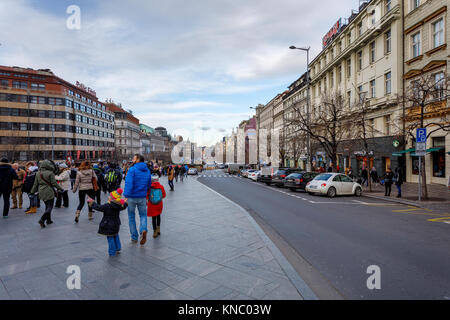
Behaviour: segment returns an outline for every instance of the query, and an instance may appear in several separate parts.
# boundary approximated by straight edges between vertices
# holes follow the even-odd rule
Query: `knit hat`
[[[159,180],[159,176],[157,175],[153,175],[151,176],[152,182],[158,182]]]
[[[115,191],[111,192],[110,195],[112,199],[115,203],[123,205],[125,202],[124,198],[122,197],[123,191],[124,190],[120,188]]]
[[[61,169],[64,169],[69,167],[64,163],[60,163],[59,166]]]

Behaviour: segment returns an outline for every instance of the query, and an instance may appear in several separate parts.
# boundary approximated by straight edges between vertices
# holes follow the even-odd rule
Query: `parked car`
[[[257,170],[253,169],[246,169],[245,171],[245,175],[243,174],[244,177],[249,178],[249,175],[254,172],[257,172]]]
[[[195,168],[189,168],[188,173],[188,175],[198,175],[198,170]]]
[[[256,182],[258,181],[258,176],[260,175],[260,171],[254,170],[249,170],[248,174],[248,178]]]
[[[299,189],[305,191],[305,188],[308,182],[309,182],[319,175],[319,173],[311,172],[301,172],[299,173],[293,173],[287,176],[284,182],[284,186],[285,188],[289,188],[291,191],[295,191]]]
[[[260,180],[263,184],[264,183],[269,186],[270,184],[271,186],[273,174],[277,171],[277,168],[268,166],[266,166],[261,168],[261,173]]]
[[[289,175],[293,173],[299,173],[303,170],[299,169],[289,168],[281,168],[283,169],[278,169],[274,175],[273,175],[271,183],[272,182],[275,186],[279,187],[283,187],[284,185],[285,178]]]
[[[338,195],[351,195],[362,196],[362,188],[360,184],[354,181],[349,177],[345,175],[337,173],[324,173],[317,176],[311,181],[307,184],[305,189],[310,195],[317,194],[326,195],[332,198]]]

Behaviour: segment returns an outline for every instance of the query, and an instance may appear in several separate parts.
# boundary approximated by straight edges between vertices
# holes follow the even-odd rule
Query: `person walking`
[[[174,191],[174,182],[173,184],[174,176],[174,168],[171,166],[169,166],[167,170],[168,182],[170,189],[170,191]]]
[[[375,167],[373,167],[370,172],[370,176],[372,180],[372,181],[374,184],[378,183],[379,178],[378,175],[377,171]]]
[[[128,212],[130,233],[132,242],[138,242],[138,234],[136,224],[136,207],[138,210],[140,221],[140,228],[139,233],[141,237],[140,242],[141,246],[145,244],[148,230],[147,225],[146,199],[149,188],[150,189],[152,180],[150,171],[145,163],[145,159],[142,155],[136,154],[133,159],[133,163],[131,167],[129,167],[125,180],[124,196],[128,199]]]
[[[394,178],[393,180],[397,188],[398,194],[397,193],[397,198],[401,198],[402,194],[401,185],[402,187],[403,181],[403,175],[401,170],[398,166],[395,170]]]
[[[10,208],[12,209],[22,209],[23,199],[23,193],[22,189],[24,180],[26,175],[26,172],[20,168],[18,163],[13,163],[12,166],[16,173],[18,178],[17,179],[13,178],[13,186],[11,195],[13,202],[13,207]]]
[[[77,168],[75,165],[72,165],[70,171],[70,176],[71,188],[72,190],[76,179],[78,169]]]
[[[69,206],[69,201],[68,192],[71,188],[71,180],[70,175],[71,169],[65,164],[63,163],[59,165],[60,171],[59,176],[58,174],[55,178],[57,182],[62,188],[64,191],[62,192],[58,192],[56,201],[55,208],[61,208],[61,204],[63,201],[63,206],[66,208],[70,207]]]
[[[368,186],[368,171],[366,167],[364,166],[361,171],[362,183],[363,187],[365,183],[366,186]]]
[[[391,192],[391,189],[393,181],[394,175],[390,167],[389,166],[384,176],[385,194],[385,196],[390,196]]]
[[[180,173],[180,169],[179,166],[175,166],[174,172],[176,183],[178,183],[178,178]]]
[[[54,204],[54,200],[56,196],[55,188],[59,191],[63,192],[65,190],[57,184],[55,177],[55,167],[53,163],[49,160],[45,160],[40,162],[40,167],[35,179],[31,192],[33,194],[38,192],[40,200],[44,201],[45,206],[45,210],[41,218],[38,222],[40,224],[41,228],[45,228],[45,222],[48,226],[54,222],[51,219],[51,213],[53,209]]]
[[[108,252],[110,257],[116,256],[121,250],[121,244],[119,236],[120,227],[121,223],[120,216],[120,211],[125,210],[128,206],[127,199],[122,197],[123,191],[122,189],[118,189],[118,190],[111,192],[108,199],[108,202],[102,205],[95,202],[94,199],[90,198],[89,197],[87,201],[89,206],[94,210],[98,211],[103,212],[103,217],[99,225],[98,233],[107,237],[108,245]]]
[[[109,194],[110,193],[120,188],[120,187],[122,180],[122,175],[116,164],[111,164],[110,167],[106,172],[104,178],[106,190]]]
[[[185,169],[184,166],[181,166],[180,169],[180,178],[181,182],[184,182],[185,173]]]
[[[104,192],[106,188],[105,183],[104,174],[102,170],[99,166],[98,164],[94,164],[93,169],[97,177],[97,182],[98,188],[95,192],[95,196],[94,200],[100,205],[101,205],[101,193],[103,190]]]
[[[95,174],[89,161],[83,161],[79,168],[74,186],[72,190],[75,194],[79,189],[79,205],[78,205],[75,217],[75,223],[78,223],[81,212],[85,204],[86,196],[93,198],[95,198],[94,184],[97,180],[96,174]],[[93,219],[92,209],[89,207],[88,219],[91,220]]]
[[[0,162],[0,197],[3,197],[4,204],[3,211],[3,218],[8,218],[10,207],[10,197],[12,192],[13,186],[13,180],[18,178],[15,170],[11,166],[8,162],[9,162],[7,158],[2,158]]]
[[[29,208],[24,212],[27,214],[36,214],[37,212],[37,207],[38,197],[36,193],[31,193],[32,187],[33,187],[37,172],[38,172],[38,167],[33,162],[29,162],[26,166],[26,171],[27,173],[24,182],[22,190],[23,192],[28,194],[29,202],[30,203]]]
[[[161,216],[163,209],[163,200],[166,196],[165,188],[159,183],[159,178],[155,177],[152,182],[151,187],[148,193],[147,198],[148,203],[147,208],[147,216],[152,218],[152,225],[154,233],[153,234],[153,238],[157,238],[160,234]]]

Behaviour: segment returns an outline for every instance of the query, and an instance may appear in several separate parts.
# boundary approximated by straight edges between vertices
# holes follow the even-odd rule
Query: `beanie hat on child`
[[[126,202],[125,201],[122,196],[123,192],[124,191],[120,188],[115,191],[111,192],[110,195],[114,202],[115,202],[122,205]]]

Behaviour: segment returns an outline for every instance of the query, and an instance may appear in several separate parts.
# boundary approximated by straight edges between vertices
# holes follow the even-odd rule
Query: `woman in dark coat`
[[[398,193],[397,198],[401,198],[401,187],[403,183],[403,175],[401,169],[397,167],[395,171],[394,180],[395,184],[397,187]]]
[[[3,211],[3,218],[8,218],[9,211],[10,207],[10,196],[12,191],[13,185],[13,180],[18,178],[16,172],[8,162],[8,159],[4,158],[0,162],[0,197],[3,197],[4,204]]]
[[[384,177],[385,183],[384,181],[385,187],[385,196],[390,196],[391,192],[391,187],[393,183],[394,174],[393,173],[390,167],[389,167],[386,172]]]

